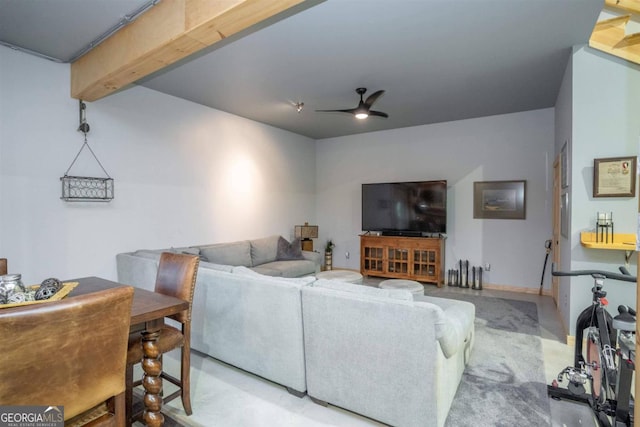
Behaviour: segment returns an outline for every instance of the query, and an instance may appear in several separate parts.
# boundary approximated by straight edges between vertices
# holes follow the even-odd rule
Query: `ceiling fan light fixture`
[[[384,113],[385,112],[371,110],[371,108],[374,103],[380,96],[384,94],[385,90],[380,90],[367,97],[366,102],[363,98],[364,93],[368,90],[365,88],[357,88],[356,92],[360,97],[360,101],[357,107],[352,109],[326,110],[315,110],[319,112],[335,112],[353,114],[357,119],[362,120],[366,119],[370,116],[388,118],[388,114]]]

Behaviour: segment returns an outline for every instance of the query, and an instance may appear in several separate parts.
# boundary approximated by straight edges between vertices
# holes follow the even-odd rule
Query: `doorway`
[[[553,194],[552,213],[553,219],[552,234],[552,265],[560,265],[560,246],[561,220],[561,168],[560,155],[558,155],[555,160],[553,166]],[[559,278],[552,275],[552,296],[557,308],[559,303]]]

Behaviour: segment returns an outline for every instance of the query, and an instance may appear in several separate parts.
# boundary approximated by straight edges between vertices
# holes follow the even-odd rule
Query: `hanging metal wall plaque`
[[[88,202],[106,202],[111,201],[114,197],[114,181],[106,171],[89,145],[87,139],[87,134],[90,129],[85,117],[84,113],[86,106],[80,99],[80,125],[78,130],[84,133],[84,142],[82,146],[64,175],[60,180],[62,184],[62,194],[61,199],[65,201]],[[76,176],[68,175],[71,169],[82,152],[86,148],[88,149],[106,176],[107,177],[92,177]]]

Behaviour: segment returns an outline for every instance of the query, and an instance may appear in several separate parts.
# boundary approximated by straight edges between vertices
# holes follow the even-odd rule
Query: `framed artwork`
[[[561,188],[568,188],[568,158],[569,158],[568,153],[568,141],[565,141],[561,150]]]
[[[636,167],[636,157],[616,157],[614,158],[606,158],[594,159],[593,197],[635,197]]]
[[[474,182],[474,218],[487,219],[525,219],[525,201],[526,181],[522,180],[518,181],[496,181]]]

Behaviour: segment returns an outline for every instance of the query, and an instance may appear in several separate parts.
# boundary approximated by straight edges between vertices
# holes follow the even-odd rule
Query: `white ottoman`
[[[386,289],[396,289],[407,290],[415,294],[424,295],[424,289],[423,285],[416,281],[401,279],[391,279],[382,281],[379,285],[379,288]]]
[[[316,278],[319,279],[338,280],[350,283],[357,284],[362,284],[363,280],[363,276],[359,273],[354,271],[348,270],[327,270],[316,274]]]

